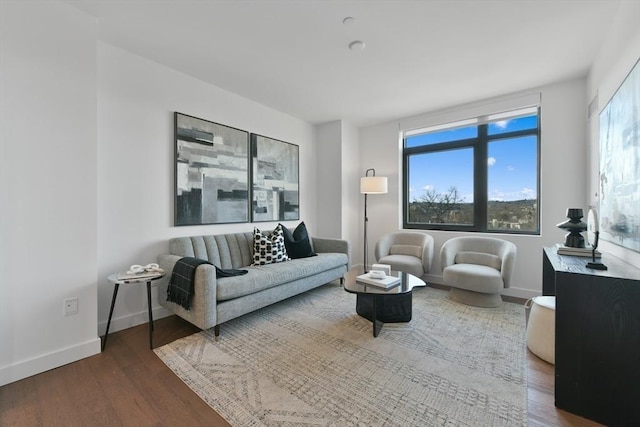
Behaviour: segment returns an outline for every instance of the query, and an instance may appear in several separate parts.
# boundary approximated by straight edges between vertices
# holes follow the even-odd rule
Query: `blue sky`
[[[489,199],[505,201],[536,198],[537,190],[537,152],[536,137],[528,136],[517,138],[497,140],[489,143],[487,164],[489,168]],[[423,195],[427,189],[434,189],[438,192],[445,192],[454,185],[466,202],[473,202],[473,152],[471,148],[461,149],[413,156],[410,165],[410,200],[413,201]],[[424,145],[467,138],[476,136],[476,127],[472,126],[410,137],[407,142],[408,146]],[[537,120],[536,115],[489,123],[489,134],[492,135],[535,127]]]

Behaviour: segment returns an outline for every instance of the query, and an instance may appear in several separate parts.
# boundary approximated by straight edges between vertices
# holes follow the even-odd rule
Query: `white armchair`
[[[387,264],[391,265],[392,270],[402,271],[420,277],[429,272],[432,264],[434,249],[434,240],[430,235],[419,232],[413,232],[403,231],[401,232],[396,232],[385,235],[376,243],[375,252],[375,257],[378,263]]]
[[[440,253],[444,284],[451,287],[450,297],[459,302],[469,305],[484,307],[495,307],[503,303],[499,293],[510,286],[510,282],[515,266],[517,250],[513,243],[502,239],[486,237],[457,237],[444,242]]]

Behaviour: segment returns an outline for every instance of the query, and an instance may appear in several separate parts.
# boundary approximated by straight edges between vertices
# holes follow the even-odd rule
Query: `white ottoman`
[[[556,300],[554,296],[539,296],[533,298],[527,302],[527,305],[531,304],[526,333],[526,342],[529,350],[542,359],[552,364],[555,362],[555,304]]]

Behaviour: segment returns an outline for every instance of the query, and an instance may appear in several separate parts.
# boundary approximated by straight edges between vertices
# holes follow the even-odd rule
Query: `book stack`
[[[564,244],[556,244],[557,252],[558,255],[580,256],[583,257],[593,257],[593,248],[578,248],[565,246]],[[595,255],[596,258],[601,258],[602,254],[596,250]]]
[[[401,282],[400,278],[391,276],[386,276],[383,278],[372,278],[369,272],[356,277],[356,281],[361,284],[368,285],[383,289],[390,289],[400,284]]]

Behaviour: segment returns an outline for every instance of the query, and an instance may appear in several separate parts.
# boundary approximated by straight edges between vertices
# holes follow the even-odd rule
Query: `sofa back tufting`
[[[184,257],[194,257],[207,260],[217,266],[223,269],[235,269],[250,266],[253,262],[253,232],[245,232],[243,233],[234,233],[217,235],[184,237],[174,238],[169,241],[169,250],[170,254]]]

